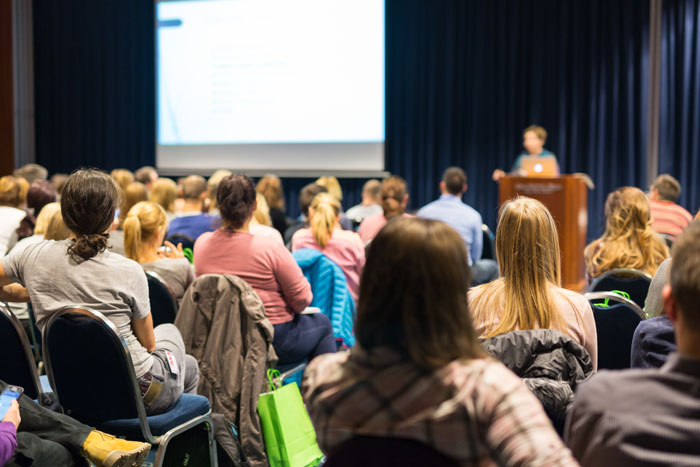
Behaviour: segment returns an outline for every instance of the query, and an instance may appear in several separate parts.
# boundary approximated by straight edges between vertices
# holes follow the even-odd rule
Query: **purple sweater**
[[[0,422],[0,466],[4,466],[9,460],[12,457],[17,446],[16,429],[12,422]]]

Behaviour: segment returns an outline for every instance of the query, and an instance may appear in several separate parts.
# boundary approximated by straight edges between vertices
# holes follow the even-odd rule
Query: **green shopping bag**
[[[271,392],[261,394],[258,400],[257,409],[260,419],[269,463],[271,467],[305,467],[318,465],[324,456],[319,447],[316,440],[316,434],[305,407],[297,384],[288,384],[278,388],[274,381],[280,377],[279,370],[270,369],[268,373]]]

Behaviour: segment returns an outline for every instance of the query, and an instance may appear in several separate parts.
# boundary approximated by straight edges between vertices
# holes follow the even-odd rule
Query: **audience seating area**
[[[362,295],[367,286],[362,275],[359,301],[350,292],[348,267],[334,262],[329,240],[335,236],[334,248],[343,251],[342,237],[349,243],[364,240],[365,249],[358,268],[362,274],[378,254],[371,239],[361,239],[353,233],[367,223],[354,219],[343,231],[342,208],[331,214],[325,240],[312,220],[322,208],[301,206],[306,214],[297,219],[284,218],[284,228],[278,233],[268,215],[266,228],[253,229],[250,217],[238,224],[230,223],[229,205],[211,206],[203,202],[199,214],[210,212],[215,220],[199,238],[209,241],[215,235],[250,235],[252,245],[259,245],[290,262],[283,275],[271,275],[264,286],[230,273],[202,273],[198,257],[202,241],[172,229],[154,241],[141,232],[138,240],[158,246],[157,259],[137,260],[142,264],[159,264],[159,272],[145,271],[153,327],[174,322],[182,335],[186,349],[199,363],[199,395],[183,393],[168,411],[148,416],[144,392],[136,375],[130,345],[110,317],[83,305],[84,298],[76,296],[74,306],[53,313],[43,324],[43,333],[37,332],[33,312],[21,319],[0,301],[0,380],[23,387],[26,395],[53,410],[59,410],[85,424],[120,437],[148,442],[154,446],[153,465],[231,465],[232,459],[217,458],[232,448],[252,466],[267,465],[260,422],[255,411],[256,402],[267,386],[266,371],[276,367],[282,373],[277,384],[297,384],[306,399],[306,379],[318,378],[313,352],[300,356],[297,360],[277,366],[280,349],[273,336],[290,321],[276,322],[265,312],[272,292],[279,293],[294,324],[299,317],[319,312],[330,325],[340,358],[366,358],[357,334],[362,310],[374,299]],[[512,319],[515,324],[508,332],[480,337],[483,350],[515,373],[536,398],[529,401],[547,414],[563,443],[576,420],[569,418],[580,388],[597,379],[599,370],[629,370],[636,328],[648,318],[642,310],[648,299],[665,300],[660,289],[650,288],[653,275],[633,268],[614,268],[592,278],[587,290],[571,292],[564,300],[555,300],[559,315],[547,320],[549,327],[541,324],[544,317],[532,308]],[[358,428],[349,439],[325,451],[327,467],[364,466],[472,465],[445,455],[439,439],[427,444],[420,435],[415,439],[394,437],[389,429],[383,437]],[[480,219],[474,230],[482,242],[481,258],[476,257],[467,240],[462,250],[474,268],[479,260],[499,261],[496,249],[503,244]],[[581,334],[559,326],[567,312],[583,323],[592,316],[596,338],[597,359],[590,356]],[[290,252],[291,244],[282,245],[282,235],[289,229],[309,228],[319,245]],[[181,210],[188,182],[205,188],[204,180],[180,180],[178,200],[173,205],[156,208],[171,217],[196,217]],[[220,189],[230,183],[244,183],[242,202],[252,206],[256,197],[246,195],[248,177],[230,175],[218,181]],[[296,275],[295,293],[308,293],[307,307],[292,309],[290,267]],[[415,219],[404,212],[405,205],[393,216],[377,215],[388,226]],[[112,224],[113,238],[126,243],[130,234],[121,230],[131,211]],[[222,414],[235,440],[224,440],[224,429],[214,430],[213,413]],[[391,271],[397,276],[442,273],[442,264],[429,271]],[[391,397],[377,396],[392,412],[412,409],[391,406],[402,390]],[[563,311],[574,295],[582,305],[572,311]],[[404,322],[393,322],[390,333],[400,334]],[[116,255],[115,251],[132,251],[121,246],[99,254]],[[466,189],[466,177],[457,190],[459,197]],[[217,450],[215,436],[228,447]],[[430,308],[435,303],[420,301],[417,306]],[[375,403],[355,397],[353,404]],[[136,328],[134,338],[147,347]],[[7,257],[20,254],[10,245]],[[380,196],[375,203],[388,212]],[[317,417],[306,400],[312,421]],[[425,333],[439,332],[426,324]],[[224,247],[218,254],[223,257],[230,253]],[[337,396],[340,404],[350,393]],[[503,281],[503,276],[494,276],[491,281]],[[321,333],[316,327],[303,332]],[[424,221],[450,225],[448,221]],[[300,342],[310,334],[298,334]],[[367,386],[381,383],[369,379]],[[488,423],[481,419],[467,423]],[[163,245],[164,236],[172,246]],[[466,307],[466,293],[461,298]]]

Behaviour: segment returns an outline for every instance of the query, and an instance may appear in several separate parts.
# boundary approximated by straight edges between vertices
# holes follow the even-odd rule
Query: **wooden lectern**
[[[518,195],[525,196],[539,200],[549,209],[557,225],[562,259],[562,287],[582,293],[585,288],[585,267],[583,253],[586,244],[587,234],[587,188],[583,179],[575,175],[563,175],[554,178],[534,177],[506,176],[499,180],[499,206]]]

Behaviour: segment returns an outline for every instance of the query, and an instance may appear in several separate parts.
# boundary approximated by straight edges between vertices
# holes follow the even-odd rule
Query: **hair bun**
[[[108,234],[100,233],[96,234],[82,235],[73,240],[73,244],[68,249],[69,253],[76,255],[85,260],[87,260],[106,250],[109,236]]]

